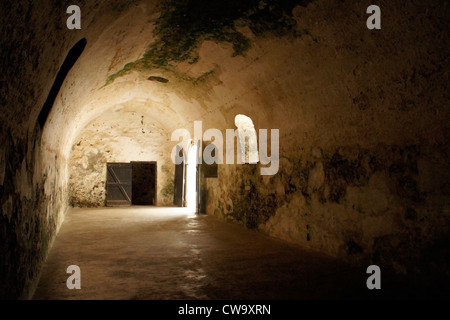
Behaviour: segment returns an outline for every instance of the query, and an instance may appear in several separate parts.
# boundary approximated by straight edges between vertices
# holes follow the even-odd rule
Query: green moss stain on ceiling
[[[198,48],[202,41],[207,40],[232,43],[234,52],[232,56],[244,55],[251,46],[250,39],[237,30],[237,28],[247,26],[255,35],[260,36],[269,33],[279,36],[288,34],[294,30],[296,22],[292,15],[293,8],[298,5],[305,6],[312,0],[216,0],[208,2],[201,0],[163,0],[160,17],[155,20],[155,29],[154,34],[156,39],[148,48],[142,58],[127,64],[118,72],[108,77],[106,85],[112,82],[117,78],[124,75],[133,70],[141,71],[145,70],[160,69],[170,70],[173,62],[181,62],[196,63],[198,59]]]

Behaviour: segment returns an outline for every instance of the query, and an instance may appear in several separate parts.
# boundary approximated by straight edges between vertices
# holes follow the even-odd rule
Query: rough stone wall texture
[[[43,133],[39,126],[37,118],[51,88],[57,73],[71,47],[83,36],[83,31],[67,32],[65,22],[67,18],[66,9],[71,3],[67,1],[54,2],[43,0],[39,4],[26,1],[1,1],[0,6],[1,17],[0,40],[0,78],[0,98],[1,102],[0,125],[0,172],[0,295],[1,299],[30,298],[38,281],[41,267],[62,222],[68,202],[67,175],[67,159],[60,150],[47,148],[42,138]],[[95,13],[96,4],[86,4],[86,12]],[[89,23],[92,17],[87,13],[85,22]],[[49,134],[56,135],[57,131]]]
[[[304,35],[294,40],[290,51],[280,45],[267,64],[254,90],[260,94],[260,105],[277,106],[271,110],[261,107],[271,120],[260,113],[251,114],[257,128],[280,128],[280,170],[274,177],[260,177],[257,166],[219,167],[219,179],[208,179],[208,213],[227,219],[240,222],[273,236],[313,248],[350,261],[376,263],[403,275],[436,275],[436,281],[450,275],[448,263],[449,250],[445,248],[450,229],[450,205],[449,170],[446,166],[449,158],[448,133],[448,84],[449,51],[444,45],[448,40],[448,22],[442,17],[450,9],[445,4],[381,2],[383,22],[381,32],[370,32],[365,27],[364,2],[335,2],[315,1],[306,8],[296,7],[297,27]]]
[[[62,28],[58,20],[63,16],[45,1],[41,5],[42,12],[36,12],[36,6],[27,1],[2,1],[1,6],[0,57],[1,61],[0,98],[3,110],[0,115],[1,133],[0,151],[2,163],[2,171],[0,185],[0,250],[1,254],[0,269],[0,298],[28,298],[31,294],[38,278],[41,265],[54,238],[67,202],[64,186],[59,184],[60,174],[56,168],[63,163],[54,153],[50,162],[41,162],[41,131],[37,124],[37,116],[45,100],[57,71],[63,60],[72,40],[70,36],[64,36],[59,32]],[[40,45],[47,40],[46,46]]]
[[[173,205],[173,190],[174,166],[170,158],[170,135],[152,121],[151,115],[146,115],[145,106],[140,110],[137,103],[131,106],[121,105],[97,118],[84,128],[82,132],[75,140],[69,161],[69,201],[71,206],[86,207],[96,207],[105,206],[106,196],[106,166],[108,162],[157,161],[157,205]]]
[[[449,267],[440,261],[449,255],[442,244],[449,232],[448,137],[449,128],[448,53],[449,7],[446,1],[378,1],[382,11],[382,30],[370,31],[365,26],[369,1],[303,1],[282,18],[281,28],[274,24],[281,16],[262,4],[255,15],[238,18],[232,28],[229,22],[238,17],[213,5],[214,12],[231,14],[209,30],[191,28],[184,34],[200,38],[173,38],[163,51],[151,46],[155,39],[153,22],[162,10],[158,1],[82,1],[82,31],[68,31],[66,25],[68,1],[57,2],[44,0],[37,5],[27,1],[1,1],[0,97],[2,102],[0,156],[0,250],[2,254],[0,269],[0,297],[27,298],[32,293],[43,261],[61,222],[68,202],[70,174],[77,157],[82,162],[85,144],[76,145],[94,119],[122,104],[128,104],[166,134],[178,128],[192,129],[194,120],[203,120],[203,128],[233,129],[235,114],[244,114],[252,118],[256,129],[280,128],[281,161],[278,175],[263,178],[253,166],[219,166],[219,179],[208,179],[208,213],[235,220],[272,235],[347,259],[387,263],[400,273],[425,272]],[[35,123],[59,69],[71,47],[84,36],[87,40],[86,49],[66,78],[42,133]],[[162,25],[161,34],[171,34],[176,24]],[[427,259],[431,262],[417,270],[413,261]],[[214,1],[220,4],[245,5],[242,1]],[[168,154],[168,149],[150,148],[157,154]],[[152,80],[166,78],[167,83]]]
[[[296,153],[283,152],[279,173],[274,176],[260,176],[258,165],[237,166],[229,173],[219,165],[219,179],[208,179],[208,211],[221,218],[242,223],[252,229],[257,229],[272,236],[305,246],[354,262],[379,264],[403,274],[422,272],[441,274],[448,271],[444,261],[449,257],[444,245],[448,240],[450,218],[448,214],[448,198],[450,191],[448,184],[448,171],[445,167],[445,158],[431,150],[424,150],[417,146],[398,147],[381,144],[370,149],[365,149],[358,146],[335,148],[327,151],[319,148],[301,149]]]

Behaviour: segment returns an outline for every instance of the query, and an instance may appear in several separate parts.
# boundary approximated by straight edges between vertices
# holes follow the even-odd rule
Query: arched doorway
[[[238,163],[247,163],[254,164],[258,163],[259,159],[258,148],[257,136],[252,119],[249,117],[242,114],[238,114],[235,118],[235,124],[237,128],[238,136]]]
[[[186,207],[193,212],[197,212],[197,189],[198,184],[197,167],[198,147],[194,144],[192,144],[189,149],[188,154],[187,160],[186,175]]]

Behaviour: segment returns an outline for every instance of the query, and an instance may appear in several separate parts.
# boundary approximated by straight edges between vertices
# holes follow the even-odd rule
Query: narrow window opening
[[[197,150],[198,150],[196,145],[192,145],[189,150],[188,154],[186,174],[186,207],[193,212],[197,212],[197,154]]]
[[[237,128],[238,136],[238,155],[243,163],[256,164],[259,160],[258,148],[257,143],[257,137],[253,122],[250,117],[240,114],[235,117],[235,124]]]
[[[78,59],[81,55],[87,43],[87,39],[83,38],[75,44],[73,48],[69,52],[58,73],[56,77],[52,87],[38,117],[38,121],[41,129],[43,129],[57,96],[64,81],[67,75]]]

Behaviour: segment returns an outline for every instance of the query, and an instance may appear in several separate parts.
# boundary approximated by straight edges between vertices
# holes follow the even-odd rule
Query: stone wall
[[[140,108],[138,104],[132,104],[127,106],[121,105],[103,114],[94,120],[84,128],[73,144],[69,164],[69,201],[71,206],[84,207],[94,207],[105,206],[106,196],[106,166],[108,162],[157,161],[157,205],[173,205],[173,191],[174,165],[170,159],[170,151],[169,134],[152,119],[152,115],[147,113],[144,108]]]
[[[438,4],[427,6],[417,2],[403,3],[397,2],[381,3],[384,24],[380,32],[369,32],[363,24],[365,17],[362,2],[328,2],[316,1],[305,8],[299,7],[294,10],[298,31],[303,30],[303,36],[292,41],[291,51],[279,44],[277,53],[281,58],[268,61],[253,92],[240,96],[241,102],[257,92],[261,113],[248,111],[255,123],[256,129],[280,128],[280,170],[275,176],[260,176],[259,166],[250,165],[236,166],[219,165],[219,179],[207,179],[207,212],[221,218],[245,224],[249,228],[356,263],[376,263],[393,272],[409,276],[422,275],[439,277],[450,272],[445,260],[450,256],[445,247],[450,229],[450,192],[448,180],[450,176],[446,163],[449,157],[448,138],[448,125],[441,120],[448,118],[448,79],[440,62],[448,60],[448,51],[442,48],[442,40],[448,38]],[[287,56],[282,52],[296,52],[297,57]]]
[[[379,264],[403,274],[418,272],[425,264],[427,272],[444,272],[438,267],[444,258],[430,251],[439,248],[439,255],[449,233],[450,221],[447,208],[450,191],[448,182],[449,174],[441,154],[418,146],[378,145],[368,150],[359,146],[343,147],[324,150],[317,147],[307,150],[301,149],[296,153],[282,152],[279,173],[273,176],[260,176],[260,165],[219,166],[219,179],[207,179],[208,191],[208,212],[221,218],[245,224],[249,229],[256,229],[275,237],[354,262]]]
[[[67,191],[61,181],[64,177],[64,159],[56,152],[47,153],[41,146],[41,138],[42,132],[36,119],[51,87],[55,76],[74,40],[73,35],[61,35],[59,21],[61,14],[57,8],[52,8],[48,1],[43,1],[39,6],[41,11],[37,12],[35,7],[29,2],[23,1],[14,2],[4,1],[0,4],[2,15],[0,45],[2,49],[0,53],[1,66],[0,97],[2,104],[0,138],[1,170],[0,189],[0,250],[1,254],[0,273],[0,299],[11,298],[30,298],[39,277],[40,269],[60,225],[67,203]],[[42,45],[46,38],[48,43]]]
[[[94,174],[100,175],[108,158],[107,151],[114,147],[119,155],[122,141],[111,141],[114,135],[128,137],[124,127],[109,132],[106,125],[101,127],[103,136],[97,136],[88,125],[121,104],[138,111],[137,129],[147,133],[131,132],[139,140],[137,149],[146,150],[145,159],[168,156],[173,145],[168,140],[172,131],[178,128],[192,129],[194,120],[204,120],[204,128],[232,129],[236,114],[245,114],[253,120],[256,130],[280,128],[280,171],[274,176],[261,177],[257,166],[219,166],[219,178],[207,180],[208,194],[207,213],[245,224],[250,228],[348,260],[381,262],[401,273],[434,272],[447,266],[443,261],[449,255],[444,245],[449,229],[448,110],[448,4],[444,1],[378,1],[382,11],[382,30],[369,31],[366,27],[368,1],[322,1],[270,2],[215,1],[200,21],[196,17],[202,10],[184,15],[165,11],[156,32],[154,22],[165,7],[157,1],[85,1],[82,5],[82,30],[69,31],[66,27],[68,1],[58,2],[43,0],[37,6],[27,1],[0,1],[2,16],[0,43],[0,99],[3,103],[0,115],[0,253],[0,298],[28,298],[32,294],[43,262],[61,223],[69,200],[69,182],[72,181],[71,197],[78,194],[76,180]],[[84,37],[88,45],[63,84],[43,129],[39,128],[37,119],[61,65],[70,49]],[[82,192],[84,201],[102,202],[101,180],[94,180]],[[147,149],[144,141],[157,136],[165,138]],[[140,126],[139,116],[144,116],[145,126],[155,125],[155,136],[147,135],[153,128]],[[170,179],[162,179],[159,192],[170,189]],[[223,6],[239,7],[240,13],[224,12]],[[207,23],[212,13],[217,19],[216,24]],[[422,267],[415,267],[414,261],[427,261]],[[177,18],[190,27],[183,29]]]
[[[39,279],[40,271],[61,224],[68,204],[67,171],[67,156],[60,150],[51,148],[43,137],[47,130],[47,135],[56,136],[61,133],[60,129],[64,124],[51,129],[48,124],[41,130],[38,120],[38,116],[50,91],[58,71],[72,46],[85,35],[83,31],[67,32],[65,22],[67,18],[66,9],[71,4],[68,0],[57,3],[43,0],[37,5],[27,1],[1,1],[2,21],[0,31],[0,70],[0,99],[2,103],[2,111],[0,115],[0,238],[0,299],[27,299],[31,297]],[[94,4],[86,4],[85,23],[90,22],[90,15],[95,14]]]

